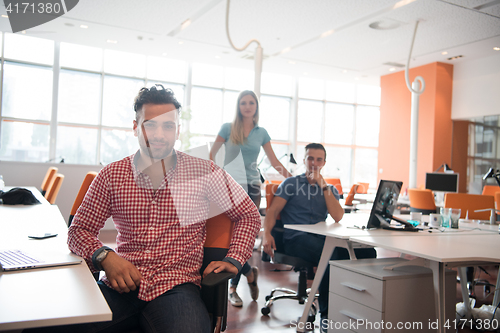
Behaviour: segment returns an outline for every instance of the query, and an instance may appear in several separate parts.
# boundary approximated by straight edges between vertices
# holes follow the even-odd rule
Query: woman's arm
[[[271,145],[270,141],[269,141],[263,145],[263,148],[271,164],[280,174],[286,178],[292,177],[292,176],[285,168],[282,164],[276,157]]]
[[[225,141],[226,140],[219,135],[218,135],[210,151],[209,156],[210,160],[214,161],[215,157],[215,156]]]

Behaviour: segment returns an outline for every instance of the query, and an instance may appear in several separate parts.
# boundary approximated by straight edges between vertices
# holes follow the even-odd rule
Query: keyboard
[[[21,265],[41,263],[43,262],[31,256],[30,256],[19,250],[2,250],[4,251],[0,251],[0,263],[2,263],[2,265]]]

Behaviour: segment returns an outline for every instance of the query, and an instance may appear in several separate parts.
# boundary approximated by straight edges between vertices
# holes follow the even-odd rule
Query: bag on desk
[[[33,194],[30,190],[23,188],[13,188],[6,192],[0,190],[0,201],[4,204],[10,205],[21,204],[27,205],[40,204],[40,202]]]

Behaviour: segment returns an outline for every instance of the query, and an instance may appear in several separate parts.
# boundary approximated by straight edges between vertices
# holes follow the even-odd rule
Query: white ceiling
[[[229,29],[233,43],[240,48],[251,39],[258,39],[264,51],[263,71],[283,73],[312,77],[372,84],[378,84],[380,75],[390,74],[388,62],[406,65],[416,20],[420,20],[414,45],[410,68],[438,61],[456,64],[496,54],[492,47],[500,47],[500,0],[306,0],[234,0],[230,2]],[[225,30],[226,0],[80,0],[74,9],[61,17],[27,31],[27,35],[94,46],[198,62],[253,69],[253,53],[257,45],[253,42],[246,51],[240,52],[231,49]],[[397,28],[390,30],[373,30],[368,24],[381,21],[400,24]],[[0,18],[0,30],[12,32],[7,18]],[[193,22],[184,29],[179,28],[188,18]],[[464,57],[451,61],[446,58],[458,55]],[[106,43],[108,39],[117,40],[117,44]],[[88,29],[80,29],[81,24],[88,25]],[[5,7],[0,7],[1,14],[5,14]],[[290,52],[280,53],[289,47]],[[325,32],[328,36],[320,38]]]

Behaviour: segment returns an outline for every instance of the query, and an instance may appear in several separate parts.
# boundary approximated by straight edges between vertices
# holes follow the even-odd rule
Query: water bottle
[[[4,179],[3,181],[3,177],[4,176],[0,175],[0,191],[3,191],[5,186]]]

